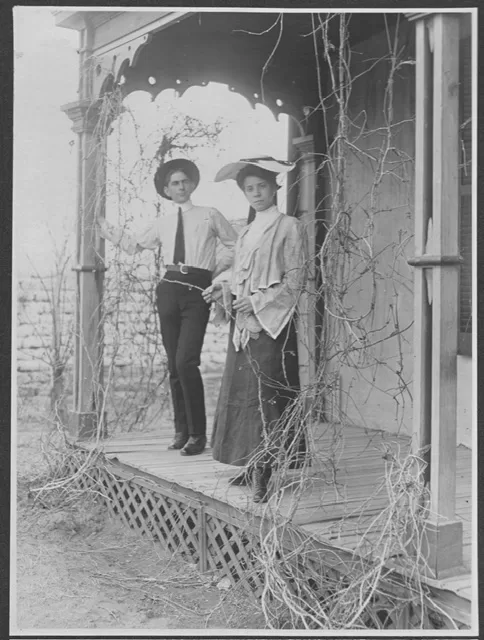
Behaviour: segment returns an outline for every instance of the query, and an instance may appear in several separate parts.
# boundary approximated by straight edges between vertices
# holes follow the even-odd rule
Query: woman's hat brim
[[[200,173],[198,168],[194,162],[184,158],[180,158],[167,161],[159,166],[155,174],[154,179],[155,187],[160,196],[171,201],[171,198],[165,194],[164,189],[166,176],[171,172],[179,170],[185,173],[195,185],[196,188],[200,181]]]
[[[295,163],[284,161],[278,161],[271,157],[260,157],[262,158],[248,159],[242,159],[236,162],[229,163],[221,168],[217,173],[214,180],[216,183],[230,179],[236,179],[239,172],[244,168],[250,165],[269,171],[275,174],[288,173],[295,167]]]

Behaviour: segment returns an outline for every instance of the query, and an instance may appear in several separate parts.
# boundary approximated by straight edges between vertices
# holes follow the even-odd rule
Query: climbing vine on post
[[[281,422],[281,430],[303,434],[310,443],[310,454],[304,468],[296,474],[290,467],[290,455],[283,450],[273,462],[273,492],[265,511],[275,525],[260,528],[258,559],[266,580],[261,605],[270,628],[321,629],[455,628],[455,624],[433,601],[420,576],[425,563],[422,533],[429,503],[422,457],[401,449],[392,434],[405,433],[411,404],[412,332],[412,276],[406,260],[413,234],[413,45],[411,31],[398,20],[369,44],[355,48],[350,40],[350,14],[314,14],[312,20],[319,99],[311,117],[321,119],[327,148],[319,157],[318,173],[326,194],[315,212],[325,231],[318,252],[320,275],[316,306],[323,308],[320,356],[311,398],[325,406],[326,425],[314,425],[314,414],[305,403],[305,389]],[[352,424],[372,429],[382,418],[369,413],[370,401],[386,407],[384,432],[368,431],[367,449],[378,448],[382,474],[372,486],[361,477],[368,494],[345,502],[345,465],[338,462],[343,447],[353,447],[346,434]],[[318,523],[323,540],[332,539],[337,547],[353,536],[347,561],[334,564],[323,559],[317,571],[311,558],[322,553],[312,539],[295,536],[293,526],[311,494],[311,510],[339,509],[330,528]],[[357,458],[345,460],[345,464],[365,464]],[[329,36],[336,21],[338,38]]]

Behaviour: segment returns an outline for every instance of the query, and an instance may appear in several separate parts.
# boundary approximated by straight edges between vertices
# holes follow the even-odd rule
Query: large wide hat
[[[166,199],[171,200],[171,198],[165,194],[164,190],[165,186],[166,176],[173,171],[181,171],[186,174],[189,179],[194,183],[196,188],[198,186],[200,179],[200,173],[198,168],[195,163],[187,159],[180,158],[165,162],[159,166],[155,174],[154,179],[155,188],[159,194]]]
[[[215,182],[219,182],[230,179],[237,179],[237,176],[241,170],[250,165],[257,167],[276,174],[287,173],[295,168],[295,163],[277,160],[270,156],[260,156],[260,157],[241,159],[239,161],[229,163],[219,170],[215,177]]]

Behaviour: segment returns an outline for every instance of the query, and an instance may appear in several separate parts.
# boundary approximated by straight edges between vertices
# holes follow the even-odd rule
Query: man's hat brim
[[[198,168],[195,163],[187,159],[181,158],[168,161],[159,166],[155,174],[154,179],[155,187],[160,196],[161,196],[168,200],[172,199],[164,193],[165,186],[166,176],[173,171],[181,171],[186,174],[195,185],[196,188],[200,181],[200,173]]]
[[[215,182],[219,182],[230,179],[236,179],[240,171],[246,167],[251,165],[266,170],[275,174],[288,173],[295,167],[295,163],[284,161],[279,161],[269,156],[256,158],[242,159],[236,162],[229,163],[220,169],[217,173],[214,180]]]

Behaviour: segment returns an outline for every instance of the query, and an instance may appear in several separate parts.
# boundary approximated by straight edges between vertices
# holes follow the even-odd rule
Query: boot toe
[[[250,472],[246,470],[235,476],[234,476],[228,480],[228,484],[231,486],[246,486],[249,484],[250,480]]]
[[[264,503],[268,501],[268,495],[267,491],[255,491],[253,497],[253,502],[258,503]]]
[[[268,501],[269,493],[268,485],[270,480],[271,473],[270,469],[266,469],[256,468],[253,473],[253,501],[257,503],[266,502]]]
[[[206,437],[190,437],[188,441],[182,449],[181,448],[180,454],[184,456],[188,456],[201,454],[205,450],[206,444]]]
[[[188,437],[181,434],[180,435],[176,435],[173,441],[167,448],[169,450],[178,450],[183,448],[187,443],[189,438]]]

